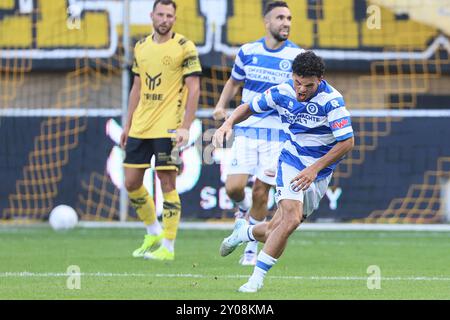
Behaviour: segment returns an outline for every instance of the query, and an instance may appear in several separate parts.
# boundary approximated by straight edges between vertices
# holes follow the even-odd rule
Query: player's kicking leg
[[[299,225],[302,218],[302,202],[295,200],[283,200],[279,202],[280,209],[276,213],[282,217],[277,218],[278,223],[274,228],[266,230],[265,243],[263,248],[258,255],[257,262],[252,275],[246,283],[240,287],[238,291],[251,293],[259,291],[263,286],[265,275],[277,261],[285,249],[289,236],[296,230]],[[256,232],[258,232],[258,228],[255,226]]]
[[[331,176],[321,180],[313,182],[306,191],[294,191],[290,186],[290,179],[296,176],[299,170],[291,166],[281,162],[278,169],[277,192],[278,209],[273,219],[274,223],[266,228],[255,226],[251,232],[251,236],[256,239],[260,238],[265,241],[264,247],[258,255],[258,259],[252,275],[247,282],[239,288],[239,292],[256,292],[262,288],[266,274],[275,264],[284,251],[289,237],[297,228],[303,220],[311,214],[318,206],[321,199],[326,192]],[[244,234],[243,230],[240,234]]]
[[[253,201],[252,206],[249,212],[248,219],[250,225],[256,225],[265,221],[269,213],[268,208],[268,204],[269,194],[271,187],[276,185],[276,175],[278,160],[278,156],[281,150],[283,144],[275,135],[271,141],[259,140],[257,149],[258,155],[258,162],[255,171],[256,179],[252,189],[252,197]],[[248,243],[240,260],[240,264],[244,266],[252,265],[253,266],[256,264],[258,252],[258,241],[252,241]]]
[[[232,253],[237,247],[243,243],[247,243],[251,241],[258,241],[263,243],[265,242],[270,231],[277,227],[280,221],[280,213],[279,215],[280,207],[273,217],[269,222],[265,222],[257,225],[251,225],[244,219],[236,219],[233,230],[231,235],[225,238],[222,243],[219,251],[221,256],[226,256]]]
[[[223,240],[220,249],[220,253],[222,256],[226,256],[230,254],[240,245],[247,242],[256,240],[260,242],[265,243],[268,237],[271,233],[274,230],[279,226],[282,218],[281,208],[279,208],[271,220],[257,225],[249,225],[245,219],[237,219],[234,226],[232,234]],[[244,292],[255,292],[262,288],[263,281],[256,281],[255,277],[251,277],[248,282],[241,287],[239,291]],[[263,249],[258,256],[258,260],[265,261],[273,264],[274,263],[273,259],[268,258]],[[259,267],[257,263],[255,270]]]

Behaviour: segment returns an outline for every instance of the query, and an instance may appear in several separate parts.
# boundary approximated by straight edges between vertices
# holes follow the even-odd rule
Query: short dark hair
[[[177,7],[176,3],[172,0],[156,0],[154,3],[153,8],[153,12],[158,4],[167,5],[172,5],[174,8],[176,12]]]
[[[318,78],[322,77],[325,71],[325,65],[323,59],[319,56],[317,56],[313,51],[309,50],[296,56],[293,63],[292,69],[294,74],[301,76],[317,76]]]
[[[263,14],[265,16],[275,8],[280,7],[284,7],[289,8],[287,3],[284,1],[272,1],[274,2],[270,2],[265,6]]]

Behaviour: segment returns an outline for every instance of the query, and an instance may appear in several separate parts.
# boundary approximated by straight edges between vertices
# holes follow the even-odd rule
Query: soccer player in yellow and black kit
[[[189,128],[194,118],[199,98],[201,67],[197,50],[193,42],[171,30],[175,21],[176,5],[172,0],[155,0],[151,15],[154,33],[135,44],[135,57],[133,66],[134,82],[129,96],[128,117],[121,139],[121,146],[126,150],[126,157],[124,161],[125,173],[125,184],[132,206],[146,226],[147,234],[141,247],[133,251],[133,256],[159,260],[174,260],[174,244],[180,219],[181,209],[180,199],[176,189],[176,180],[179,148],[188,142]],[[153,155],[155,156],[155,169],[160,180],[164,198],[163,209],[163,229],[157,218],[154,202],[143,184],[144,171],[150,167],[150,162]]]

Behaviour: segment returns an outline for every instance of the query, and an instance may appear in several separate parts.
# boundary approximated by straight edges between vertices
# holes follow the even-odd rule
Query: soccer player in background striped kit
[[[264,221],[268,213],[267,206],[269,193],[271,186],[275,185],[275,172],[278,155],[281,150],[284,134],[281,128],[281,123],[275,110],[270,110],[264,113],[252,115],[245,121],[236,126],[235,137],[231,150],[232,156],[226,164],[227,177],[225,186],[227,194],[239,208],[235,217],[248,217],[250,223],[255,225]],[[292,17],[287,4],[283,1],[275,1],[267,4],[264,10],[264,22],[266,29],[266,36],[254,42],[244,44],[237,54],[231,75],[222,92],[213,114],[214,118],[218,120],[226,118],[226,107],[238,91],[243,81],[242,103],[248,103],[257,95],[274,86],[290,79],[292,72],[292,60],[303,50],[288,40]],[[257,240],[248,243],[240,260],[240,265],[255,265],[256,261],[258,245]],[[253,187],[251,198],[247,197],[244,191],[250,174],[256,177]]]
[[[160,260],[174,260],[174,245],[181,213],[181,203],[176,187],[177,166],[179,162],[178,153],[179,147],[187,143],[190,125],[195,118],[200,92],[199,76],[202,72],[197,50],[193,42],[170,30],[175,22],[176,4],[170,0],[155,0],[151,15],[154,33],[135,44],[135,58],[133,67],[134,81],[129,100],[128,117],[121,139],[121,146],[126,150],[126,157],[124,161],[125,173],[125,185],[132,205],[147,229],[147,233],[141,246],[132,252],[133,257]],[[143,184],[144,171],[150,167],[150,162],[153,155],[155,156],[155,169],[160,180],[163,193],[163,230],[157,218],[154,202]]]
[[[283,253],[289,237],[306,218],[317,208],[328,187],[333,171],[337,164],[354,146],[354,137],[349,113],[345,107],[345,103],[341,94],[323,79],[325,67],[322,59],[309,50],[294,58],[292,80],[273,87],[253,99],[250,103],[240,105],[216,132],[213,141],[216,146],[221,146],[224,137],[230,137],[233,125],[247,118],[252,114],[276,110],[282,122],[283,128],[288,137],[283,147],[278,161],[276,198],[278,209],[271,221],[253,226],[243,219],[237,219],[232,234],[223,240],[219,253],[223,256],[229,255],[240,243],[256,240],[266,243],[259,254],[253,273],[247,282],[239,288],[239,292],[256,292],[262,288],[265,275]]]

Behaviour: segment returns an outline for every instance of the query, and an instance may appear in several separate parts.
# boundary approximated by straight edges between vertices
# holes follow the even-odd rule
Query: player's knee
[[[230,198],[235,201],[241,201],[245,195],[245,193],[244,189],[237,185],[226,184],[226,192],[229,198]]]
[[[129,179],[125,179],[125,184],[124,182],[125,187],[128,192],[132,192],[140,188],[142,184],[139,182],[141,181],[137,181]]]
[[[293,203],[287,203],[289,204],[284,203],[283,206],[283,216],[282,223],[284,224],[285,228],[288,233],[291,233],[297,229],[301,222],[302,218],[302,212],[299,212],[299,208],[297,204]]]
[[[169,192],[175,189],[176,187],[176,172],[175,174],[171,172],[167,171],[167,172],[162,171],[158,171],[157,173],[160,180],[161,190],[165,193]]]
[[[166,181],[162,182],[161,180],[161,188],[164,193],[170,192],[176,188],[176,183],[171,181]]]

